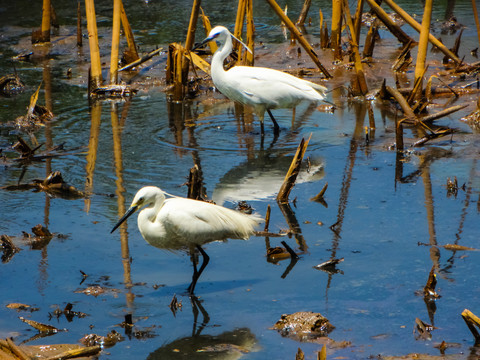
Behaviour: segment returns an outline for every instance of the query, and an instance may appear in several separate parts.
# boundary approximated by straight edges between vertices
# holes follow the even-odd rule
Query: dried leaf
[[[21,317],[19,317],[20,320],[26,323],[36,329],[40,332],[50,334],[56,333],[60,331],[60,330],[53,326],[46,324],[41,323]]]

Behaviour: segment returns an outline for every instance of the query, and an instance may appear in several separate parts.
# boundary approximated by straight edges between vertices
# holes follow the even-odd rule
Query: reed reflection
[[[111,119],[113,143],[113,149],[116,180],[116,190],[118,215],[119,217],[126,212],[125,200],[125,194],[126,190],[124,186],[123,173],[123,163],[121,137],[125,122],[127,117],[130,104],[130,100],[129,98],[125,104],[124,103],[121,120],[118,118],[117,103],[113,102],[111,104]],[[124,272],[124,282],[126,290],[126,301],[127,307],[132,307],[135,295],[131,291],[132,285],[130,255],[129,249],[127,225],[126,223],[121,226],[120,233],[122,261]]]
[[[90,134],[87,154],[86,159],[87,162],[86,167],[85,193],[87,196],[85,199],[85,210],[87,213],[90,211],[91,201],[90,196],[93,191],[93,182],[95,166],[96,162],[100,131],[101,119],[102,105],[100,101],[95,101],[91,103],[90,113],[91,111],[91,121]]]

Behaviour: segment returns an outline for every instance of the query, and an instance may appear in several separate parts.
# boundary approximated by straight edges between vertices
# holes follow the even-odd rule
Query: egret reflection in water
[[[275,198],[284,180],[287,171],[292,160],[292,156],[272,156],[265,154],[240,164],[226,173],[218,182],[213,192],[212,198],[214,202],[221,205],[228,201],[232,202],[265,200],[271,198]],[[310,158],[305,162],[309,165],[303,167],[296,180],[296,184],[317,181],[324,177],[324,160],[320,157],[315,156]]]
[[[174,359],[211,359],[234,360],[243,357],[245,354],[255,350],[256,339],[254,334],[247,328],[241,328],[231,331],[227,331],[217,335],[199,335],[177,339],[172,342],[161,347],[148,355],[147,360]]]

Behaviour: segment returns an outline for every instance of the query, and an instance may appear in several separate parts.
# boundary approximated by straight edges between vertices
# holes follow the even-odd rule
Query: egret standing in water
[[[149,186],[140,189],[135,196],[129,209],[112,229],[111,234],[129,217],[138,210],[138,227],[143,238],[150,244],[161,249],[174,250],[188,249],[193,256],[195,248],[202,254],[203,261],[198,272],[196,262],[193,261],[194,271],[191,284],[188,288],[189,293],[193,295],[196,283],[209,261],[209,257],[203,249],[202,245],[217,240],[222,241],[228,238],[235,239],[248,239],[254,232],[254,228],[258,223],[260,218],[244,214],[224,207],[201,201],[180,197],[166,198],[166,193],[157,187]]]
[[[263,123],[265,110],[267,111],[274,125],[274,135],[278,137],[279,127],[270,110],[277,108],[293,108],[303,100],[315,102],[322,100],[327,89],[323,86],[296,77],[281,71],[263,67],[235,66],[225,72],[224,60],[232,51],[232,34],[224,26],[217,26],[210,31],[207,38],[194,48],[195,49],[202,46],[210,41],[216,40],[219,45],[218,50],[214,53],[211,63],[211,77],[216,88],[223,94],[230,99],[252,107],[260,120],[262,137],[264,133],[264,127]],[[235,37],[244,46],[251,52],[245,44]]]

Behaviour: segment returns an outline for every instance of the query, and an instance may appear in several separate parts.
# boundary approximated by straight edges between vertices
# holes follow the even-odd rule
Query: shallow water
[[[160,87],[140,92],[128,102],[88,104],[85,82],[88,47],[78,51],[67,41],[52,46],[48,60],[39,58],[14,64],[27,89],[22,95],[0,99],[0,145],[8,159],[17,155],[7,146],[15,141],[17,132],[29,142],[29,137],[6,124],[24,113],[30,97],[42,80],[51,87],[51,93],[41,90],[40,103],[51,100],[55,120],[35,133],[39,143],[62,144],[69,154],[23,166],[13,163],[0,170],[0,186],[15,185],[25,168],[22,183],[44,178],[51,170],[61,171],[66,181],[80,190],[91,190],[91,197],[75,200],[52,198],[41,192],[0,190],[3,207],[0,234],[8,234],[22,250],[1,267],[0,337],[13,336],[17,345],[37,333],[17,318],[21,316],[69,330],[28,344],[76,343],[86,333],[105,335],[113,329],[125,334],[118,325],[132,312],[136,330],[149,330],[150,336],[130,337],[103,352],[101,358],[122,359],[206,358],[293,359],[299,346],[311,360],[322,345],[293,341],[269,329],[285,312],[312,311],[323,313],[336,328],[329,336],[336,341],[351,341],[351,347],[334,350],[329,346],[329,356],[361,359],[378,355],[403,355],[414,352],[439,355],[435,345],[442,341],[459,343],[459,347],[448,349],[447,354],[469,353],[474,340],[459,313],[466,307],[479,315],[479,252],[451,251],[418,243],[460,245],[478,248],[480,195],[478,135],[458,119],[472,111],[478,95],[464,96],[459,103],[472,103],[469,107],[438,122],[455,128],[459,132],[415,149],[400,163],[390,146],[395,142],[394,129],[395,113],[372,101],[376,129],[366,143],[364,127],[369,125],[366,102],[349,102],[335,90],[327,98],[340,106],[333,114],[299,106],[292,126],[292,110],[274,111],[282,129],[279,139],[272,144],[271,125],[266,123],[266,137],[262,146],[257,121],[244,125],[231,103],[215,93],[213,105],[194,99],[181,104],[170,104]],[[195,163],[201,167],[208,196],[230,208],[244,199],[262,216],[272,207],[270,230],[276,232],[290,228],[274,199],[301,138],[312,137],[306,153],[313,171],[304,170],[290,196],[290,206],[301,233],[293,238],[269,238],[270,246],[279,246],[282,239],[302,254],[292,269],[288,260],[273,264],[266,261],[266,238],[208,244],[205,248],[211,259],[195,290],[201,301],[197,323],[186,291],[192,272],[189,256],[152,248],[143,240],[132,217],[127,231],[109,232],[141,186],[152,184],[176,195],[185,195],[189,170]],[[125,1],[125,7],[141,51],[183,40],[191,4],[177,1],[173,11],[161,2]],[[12,72],[9,57],[28,50],[30,29],[38,24],[36,9],[4,4],[0,14],[9,19],[2,32],[0,68],[3,74]],[[264,3],[255,4],[258,39],[274,50],[285,46],[279,21]],[[465,26],[461,50],[466,62],[476,61],[470,54],[477,41],[469,2],[459,2],[454,12]],[[203,7],[213,24],[232,25],[237,5],[211,1]],[[429,316],[423,297],[415,293],[423,289],[432,265],[436,265],[438,298],[434,318]],[[36,250],[21,235],[38,223],[48,227],[55,236],[46,247]],[[108,54],[110,4],[97,5],[103,53]],[[74,34],[75,12],[60,3],[57,12],[62,21],[61,34]],[[417,317],[436,326],[431,340],[417,340],[412,331]],[[68,302],[89,316],[71,320],[49,316],[57,306],[63,309]],[[333,257],[346,259],[338,267],[343,272],[332,275],[312,267]],[[455,176],[466,189],[447,197],[446,180]],[[13,302],[24,302],[40,309],[35,312],[17,312],[4,306]],[[76,292],[94,284],[111,290],[96,297]],[[237,345],[229,352],[197,352],[204,347],[229,343]],[[329,207],[309,200],[328,182],[325,199]],[[175,293],[184,306],[174,317],[168,306]],[[398,49],[399,45],[383,30],[382,49]],[[154,64],[149,75],[162,77],[164,54]],[[312,15],[321,7],[326,17],[330,6],[313,0]],[[436,6],[435,19],[444,19],[445,3]],[[401,2],[406,9],[422,9],[417,2]],[[288,2],[290,14],[296,14],[301,5]],[[450,47],[456,35],[446,35],[442,37]],[[377,55],[380,60],[390,61],[387,53]],[[412,132],[406,129],[406,139],[414,139]],[[89,275],[83,284],[80,270]],[[316,15],[310,33],[316,33]],[[71,66],[73,78],[65,76]],[[436,100],[442,106],[448,99]]]

